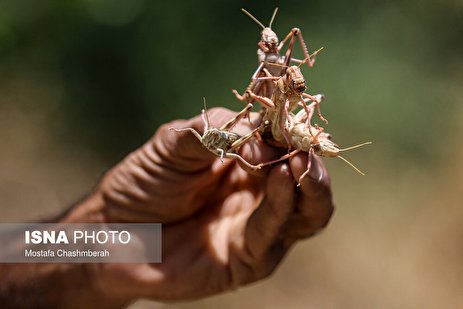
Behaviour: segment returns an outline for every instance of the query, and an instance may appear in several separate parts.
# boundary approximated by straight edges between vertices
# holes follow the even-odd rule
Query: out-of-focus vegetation
[[[273,27],[282,39],[293,26],[300,27],[311,52],[325,46],[313,69],[303,68],[311,93],[324,93],[323,113],[331,122],[326,128],[341,146],[372,140],[374,145],[345,155],[368,174],[362,178],[338,159],[325,160],[331,175],[338,209],[330,226],[323,234],[298,246],[271,280],[230,294],[179,307],[184,308],[224,307],[239,308],[256,306],[270,308],[427,308],[463,306],[463,264],[462,221],[463,143],[459,137],[463,132],[463,3],[455,0],[427,1],[283,1]],[[30,220],[62,209],[90,190],[104,171],[151,136],[159,125],[176,118],[187,118],[199,113],[204,95],[210,106],[224,106],[237,110],[242,106],[231,93],[232,87],[243,91],[256,67],[256,52],[260,28],[238,10],[244,6],[267,25],[276,3],[265,1],[224,1],[164,2],[140,0],[79,0],[57,1],[3,0],[0,4],[0,206],[3,221]]]

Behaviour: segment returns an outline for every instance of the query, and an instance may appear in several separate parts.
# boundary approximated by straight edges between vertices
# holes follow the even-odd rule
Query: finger
[[[261,163],[265,163],[276,159],[281,156],[281,152],[279,149],[270,146],[260,139],[254,138],[245,144],[240,148],[239,153],[245,161],[255,166]],[[267,175],[272,166],[267,166],[259,169],[251,168],[238,160],[239,165],[247,172],[253,175],[260,176]]]
[[[311,169],[309,174],[304,177],[301,181],[299,189],[298,200],[295,213],[291,217],[285,230],[285,236],[291,238],[303,238],[311,236],[323,228],[327,225],[334,211],[334,204],[332,198],[330,183],[330,178],[320,157],[312,155]],[[290,161],[290,168],[296,180],[304,173],[307,168],[308,154],[304,153],[293,157]]]
[[[248,221],[245,231],[245,245],[250,257],[254,261],[260,261],[267,253],[280,244],[282,239],[281,232],[295,206],[295,184],[291,173],[288,164],[284,163],[276,166],[270,171],[267,182],[265,198],[259,206],[253,213]]]
[[[261,130],[255,133],[254,136],[239,148],[238,153],[245,161],[252,165],[256,166],[260,164],[275,160],[281,156],[281,150],[270,146],[264,142],[261,136]],[[237,125],[236,130],[239,133],[244,135],[261,125],[262,118],[260,114],[256,113],[250,113],[250,121],[244,120]],[[263,168],[250,168],[249,166],[238,160],[240,167],[250,174],[258,176],[262,176],[267,175],[272,166],[267,166]]]

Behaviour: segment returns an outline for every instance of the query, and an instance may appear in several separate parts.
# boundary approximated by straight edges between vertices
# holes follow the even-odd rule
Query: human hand
[[[152,139],[108,172],[93,195],[67,217],[66,221],[78,221],[87,213],[106,222],[157,222],[163,224],[163,262],[159,264],[108,264],[94,265],[93,274],[96,285],[107,298],[117,297],[126,302],[142,297],[158,300],[180,300],[195,299],[233,289],[266,277],[274,270],[290,247],[298,240],[307,238],[326,226],[334,210],[331,193],[329,176],[320,158],[312,156],[312,166],[310,174],[302,180],[300,187],[296,188],[296,181],[306,169],[308,155],[300,154],[283,163],[252,173],[245,172],[234,160],[226,159],[224,163],[201,146],[200,142],[189,132],[180,133],[169,130],[169,127],[181,128],[192,127],[201,133],[204,127],[200,116],[187,120],[177,120],[161,126]],[[256,164],[280,157],[278,151],[260,141],[254,139],[240,148],[241,153],[246,160]],[[212,126],[218,127],[234,116],[234,112],[221,108],[216,108],[209,111]],[[252,125],[246,121],[242,121],[232,130],[243,133],[250,132]],[[258,116],[253,114],[254,127]]]

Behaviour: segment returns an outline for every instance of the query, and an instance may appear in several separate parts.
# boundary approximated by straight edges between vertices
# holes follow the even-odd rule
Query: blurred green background
[[[337,210],[329,228],[319,236],[298,245],[271,279],[231,293],[188,304],[166,305],[145,301],[136,303],[132,308],[250,308],[254,307],[279,308],[454,308],[463,306],[463,196],[463,144],[461,136],[463,132],[463,2],[455,0],[425,1],[263,1],[196,1],[192,2],[131,0],[65,0],[61,1],[1,0],[0,7],[0,207],[2,222],[32,221],[64,209],[88,192],[106,170],[150,137],[160,124],[178,118],[188,118],[200,113],[204,96],[210,106],[224,106],[237,110],[242,106],[231,93],[232,88],[244,91],[257,65],[256,52],[260,28],[239,10],[243,6],[267,25],[275,6],[281,7],[273,27],[281,39],[295,26],[301,29],[310,51],[324,47],[313,69],[303,69],[311,94],[322,93],[327,95],[321,109],[330,122],[326,129],[342,147],[372,139],[375,144],[345,155],[368,174],[363,178],[338,159],[324,159],[332,177]]]

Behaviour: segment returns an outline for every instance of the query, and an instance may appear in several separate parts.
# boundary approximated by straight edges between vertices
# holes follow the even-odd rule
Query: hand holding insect
[[[107,173],[93,194],[67,217],[69,221],[83,214],[107,220],[112,223],[125,222],[139,223],[148,222],[159,222],[163,224],[163,264],[102,264],[87,273],[92,280],[96,280],[105,291],[104,295],[116,295],[126,304],[140,297],[166,301],[197,299],[227,291],[265,278],[278,266],[284,256],[297,241],[312,236],[326,226],[334,210],[331,193],[329,176],[320,159],[313,157],[310,181],[304,181],[299,190],[295,190],[295,180],[305,169],[296,155],[290,163],[280,163],[252,174],[245,171],[232,160],[222,165],[216,156],[211,154],[190,134],[174,134],[169,127],[183,128],[189,127],[201,133],[204,125],[201,115],[188,120],[176,120],[160,127],[153,138],[126,158]],[[264,162],[280,157],[277,150],[256,139],[252,139],[241,148],[246,148],[241,154],[253,152],[256,162]],[[237,114],[223,108],[214,108],[209,111],[210,127],[219,127]],[[246,121],[238,122],[234,128],[235,132],[249,132],[259,125],[261,119],[255,113],[251,113],[252,126]]]

